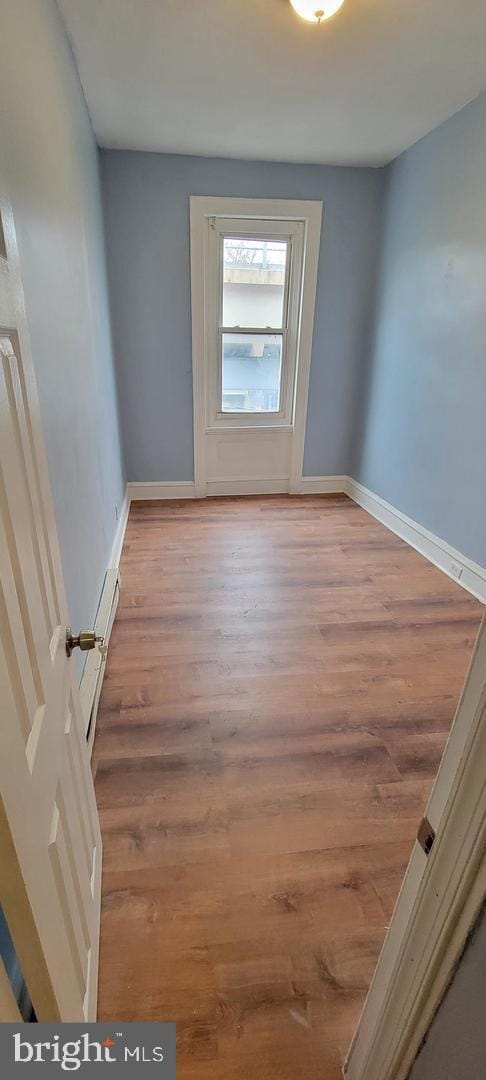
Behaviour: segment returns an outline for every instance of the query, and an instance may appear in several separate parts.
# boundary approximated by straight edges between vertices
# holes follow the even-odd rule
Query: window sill
[[[206,427],[205,433],[209,435],[220,432],[224,430],[252,432],[261,431],[273,431],[277,430],[287,432],[291,432],[294,426],[285,421],[270,423],[267,422],[259,424],[253,423],[242,424],[237,421],[221,421]]]

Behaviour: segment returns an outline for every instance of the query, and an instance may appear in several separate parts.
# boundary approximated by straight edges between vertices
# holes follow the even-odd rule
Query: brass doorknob
[[[103,636],[97,636],[94,630],[81,630],[78,635],[73,635],[71,629],[67,627],[66,636],[66,652],[68,657],[70,657],[74,649],[78,648],[82,651],[92,651],[99,643],[100,651],[104,641]]]

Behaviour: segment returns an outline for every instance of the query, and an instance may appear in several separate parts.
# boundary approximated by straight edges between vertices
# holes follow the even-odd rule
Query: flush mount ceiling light
[[[343,4],[344,0],[312,0],[290,0],[291,5],[299,16],[304,19],[311,22],[318,23],[328,19],[336,13]]]

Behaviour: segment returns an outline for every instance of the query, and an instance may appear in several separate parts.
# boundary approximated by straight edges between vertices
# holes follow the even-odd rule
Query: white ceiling
[[[58,0],[74,50],[98,141],[101,146],[270,160],[375,165],[386,163],[486,88],[486,0],[346,0],[340,12],[319,27],[299,20],[287,0]]]

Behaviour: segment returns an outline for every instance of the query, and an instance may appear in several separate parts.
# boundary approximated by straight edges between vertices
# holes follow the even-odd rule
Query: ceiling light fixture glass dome
[[[290,0],[291,5],[299,16],[304,19],[311,22],[318,23],[328,19],[338,11],[344,2],[344,0],[312,0]]]

